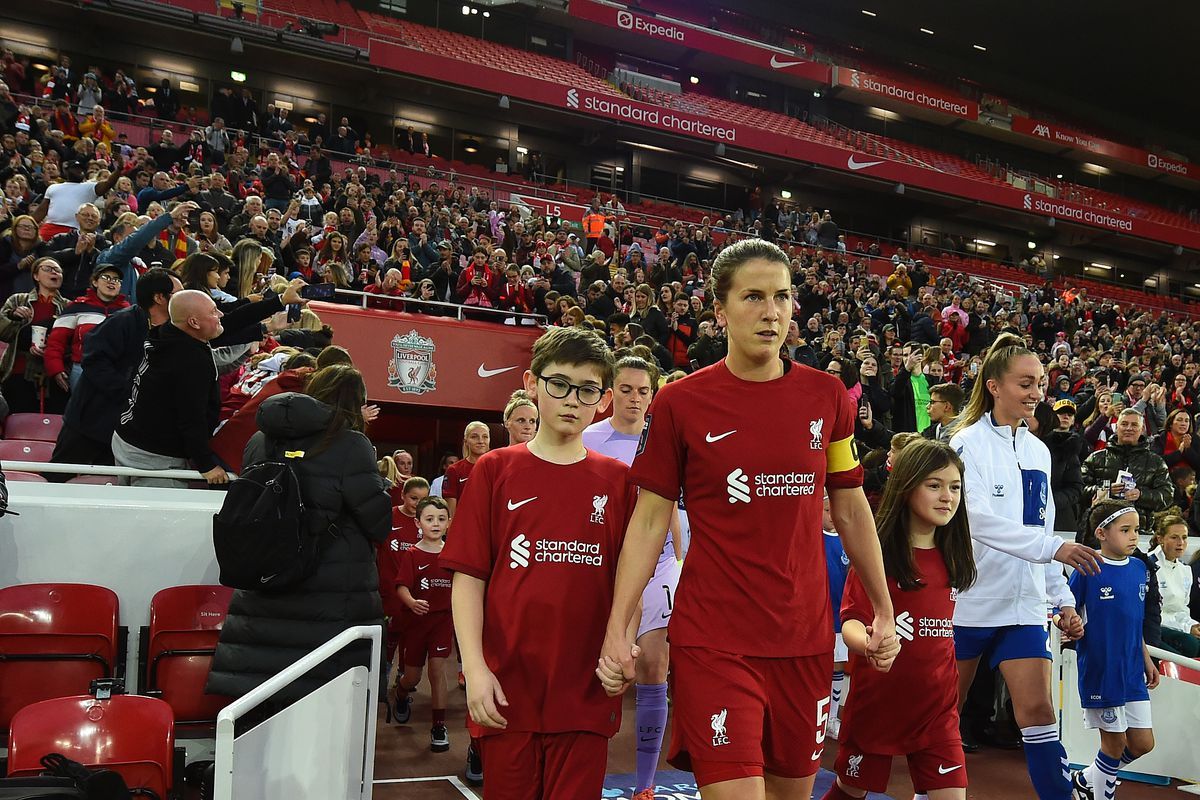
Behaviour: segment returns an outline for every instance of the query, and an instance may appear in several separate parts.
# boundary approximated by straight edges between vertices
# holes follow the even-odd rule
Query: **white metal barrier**
[[[1200,748],[1196,747],[1194,733],[1200,729],[1200,686],[1172,678],[1163,676],[1158,687],[1150,692],[1156,748],[1131,764],[1134,769],[1118,773],[1123,779],[1165,785],[1174,779],[1190,782],[1194,785],[1179,787],[1184,793],[1200,794]],[[1069,760],[1076,768],[1094,763],[1099,746],[1099,732],[1084,728],[1082,710],[1078,689],[1078,671],[1075,650],[1061,650],[1056,640],[1053,650],[1055,654],[1055,672],[1061,676],[1059,699],[1061,738]],[[1200,662],[1150,647],[1151,656],[1200,672]]]
[[[378,626],[360,626],[348,629],[222,710],[218,717],[216,747],[215,800],[370,800],[372,794],[378,694],[380,682],[381,630]],[[240,736],[235,736],[235,722],[345,647],[364,639],[371,641],[371,654],[368,666],[353,667]]]

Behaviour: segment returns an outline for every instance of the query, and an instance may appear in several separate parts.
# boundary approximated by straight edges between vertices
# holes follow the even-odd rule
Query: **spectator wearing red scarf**
[[[514,265],[510,265],[505,269],[506,282],[501,286],[498,296],[498,308],[519,313],[533,313],[534,299],[529,289],[520,278],[518,268]]]
[[[391,268],[386,271],[382,284],[372,283],[368,284],[364,290],[368,294],[391,298],[403,298],[406,294],[405,286],[411,286],[411,282],[406,280],[399,269]],[[401,299],[377,299],[373,297],[367,299],[367,307],[393,311],[404,311],[404,304]]]
[[[492,308],[497,307],[499,296],[499,287],[496,274],[488,265],[488,252],[482,248],[478,248],[474,251],[472,262],[460,275],[457,286],[457,293],[462,299],[462,305]]]

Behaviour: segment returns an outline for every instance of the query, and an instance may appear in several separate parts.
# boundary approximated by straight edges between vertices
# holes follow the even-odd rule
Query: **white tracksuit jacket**
[[[978,577],[974,585],[958,595],[954,618],[955,626],[986,627],[1046,624],[1048,606],[1075,606],[1060,565],[1051,560],[1063,541],[1053,533],[1054,503],[1050,485],[1051,457],[1045,445],[1023,425],[1014,433],[1008,425],[996,425],[990,414],[953,436],[950,445],[964,461],[964,501],[967,507]],[[1044,491],[1030,502],[1033,524],[1024,524],[1025,505],[1022,469],[1044,473]]]
[[[1180,559],[1173,562],[1165,558],[1161,546],[1151,551],[1150,556],[1156,560],[1158,585],[1162,596],[1162,612],[1161,627],[1189,633],[1197,621],[1190,616],[1189,606],[1192,578],[1191,568]]]

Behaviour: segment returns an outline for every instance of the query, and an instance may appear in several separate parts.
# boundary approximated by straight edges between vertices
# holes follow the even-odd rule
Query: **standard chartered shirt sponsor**
[[[815,494],[816,482],[816,474],[812,472],[790,472],[786,473],[760,473],[753,476],[754,492],[756,496],[763,497],[798,496],[806,496]]]
[[[592,543],[575,540],[542,539],[534,543],[534,551],[533,561],[539,563],[554,563],[577,564],[592,566],[602,566],[604,557],[599,543]]]

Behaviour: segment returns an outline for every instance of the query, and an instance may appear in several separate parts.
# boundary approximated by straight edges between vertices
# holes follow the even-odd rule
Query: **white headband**
[[[1097,525],[1097,529],[1101,528],[1105,528],[1121,516],[1132,511],[1137,511],[1134,507],[1130,506],[1119,509],[1113,512]]]

